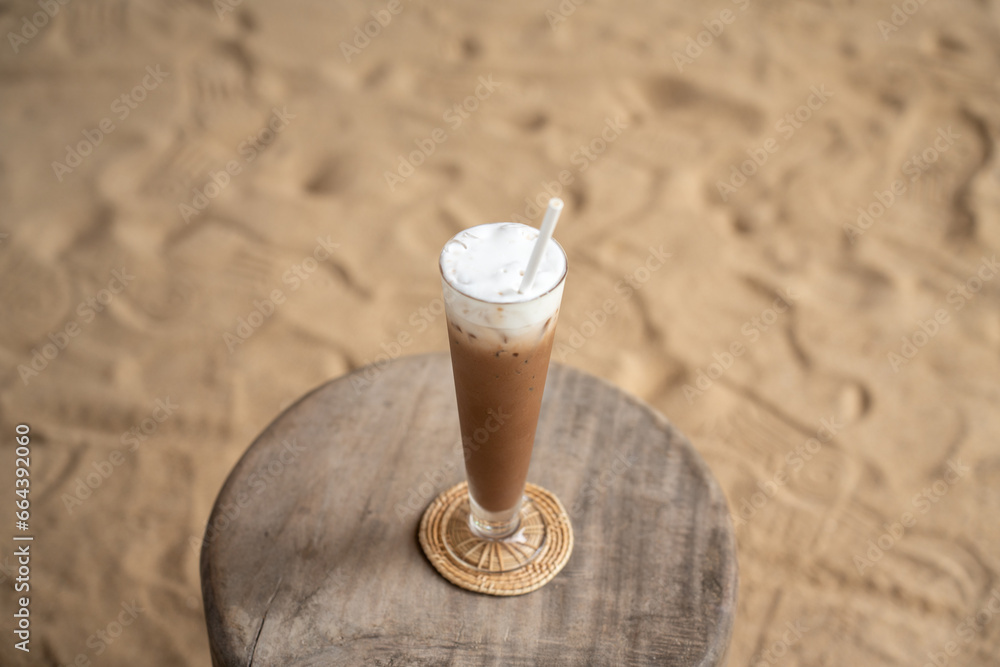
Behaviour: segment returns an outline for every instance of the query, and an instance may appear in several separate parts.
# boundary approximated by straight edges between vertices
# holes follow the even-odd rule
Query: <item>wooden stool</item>
[[[551,365],[528,479],[557,494],[571,517],[576,543],[566,568],[541,589],[518,597],[499,598],[468,592],[449,583],[430,566],[416,539],[422,511],[442,491],[465,478],[452,375],[447,353],[401,358],[378,370],[363,369],[319,387],[280,415],[253,443],[223,485],[210,519],[201,556],[202,585],[213,664],[217,667],[259,665],[718,665],[724,662],[736,606],[737,572],[734,537],[724,497],[706,465],[681,433],[652,408],[601,380],[565,366]]]

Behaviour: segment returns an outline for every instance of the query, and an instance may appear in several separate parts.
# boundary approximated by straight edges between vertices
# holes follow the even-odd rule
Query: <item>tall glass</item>
[[[490,301],[470,296],[450,281],[443,267],[444,250],[442,254],[442,280],[450,347],[469,492],[468,509],[460,508],[454,526],[449,526],[445,541],[450,553],[472,568],[488,572],[503,572],[523,567],[537,555],[545,540],[545,522],[524,493],[566,273],[564,268],[556,284],[540,295],[521,301]],[[552,240],[565,261],[563,249]]]

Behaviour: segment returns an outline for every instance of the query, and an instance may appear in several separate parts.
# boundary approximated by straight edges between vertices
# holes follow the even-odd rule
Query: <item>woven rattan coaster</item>
[[[513,596],[532,592],[549,582],[567,563],[573,547],[572,527],[566,511],[555,496],[541,487],[528,483],[524,495],[531,501],[522,516],[521,531],[525,541],[515,545],[478,539],[471,531],[465,518],[468,512],[467,482],[462,482],[439,495],[424,512],[418,532],[420,543],[429,561],[442,576],[457,586],[471,591],[498,596]],[[473,567],[460,560],[446,545],[446,534],[451,544],[462,545],[477,558],[479,567]],[[522,567],[516,565],[535,552],[536,557]],[[493,568],[509,570],[500,572],[490,572]]]

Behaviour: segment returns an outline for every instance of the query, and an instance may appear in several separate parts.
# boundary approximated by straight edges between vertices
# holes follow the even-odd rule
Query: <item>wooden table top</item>
[[[364,369],[321,386],[285,411],[259,436],[234,469],[220,493],[209,522],[201,558],[202,587],[214,665],[620,665],[715,665],[724,663],[736,606],[737,568],[734,537],[724,497],[713,476],[688,441],[658,412],[602,380],[554,363],[546,387],[529,479],[557,494],[571,516],[577,544],[566,568],[542,589],[516,598],[496,598],[460,590],[437,574],[421,552],[415,533],[422,511],[438,493],[464,478],[453,384],[447,353],[401,358],[378,369]]]

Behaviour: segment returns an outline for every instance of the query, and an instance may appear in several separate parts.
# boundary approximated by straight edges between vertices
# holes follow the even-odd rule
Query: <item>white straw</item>
[[[546,247],[553,234],[564,204],[560,198],[551,198],[541,226],[540,232],[530,258],[521,284],[517,292],[522,293],[532,285]]]

